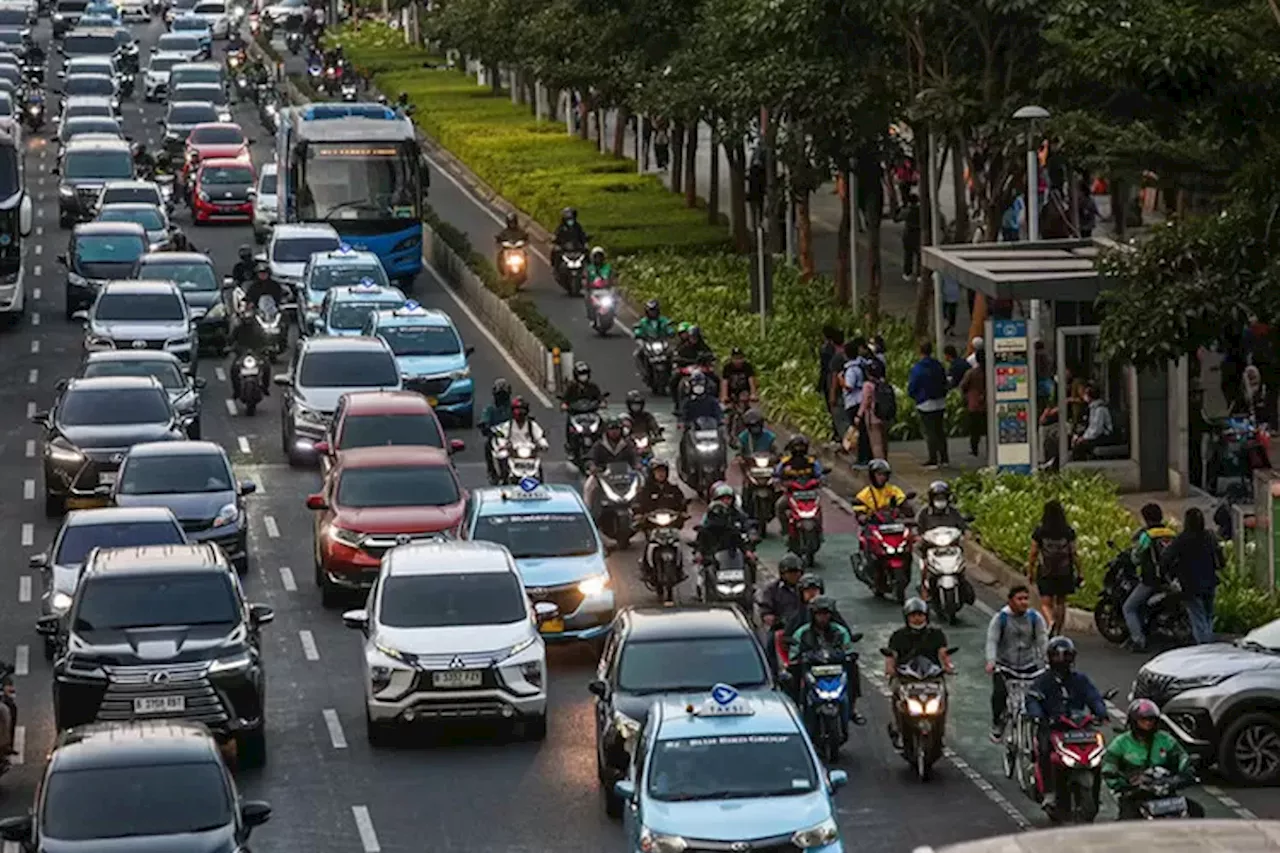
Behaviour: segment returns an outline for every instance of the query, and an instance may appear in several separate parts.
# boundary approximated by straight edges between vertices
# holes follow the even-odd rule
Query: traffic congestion
[[[537,256],[518,220],[483,209],[421,152],[405,105],[364,88],[339,50],[314,42],[324,23],[301,1],[254,8],[220,0],[0,0],[0,305],[10,366],[2,381],[7,485],[0,539],[16,555],[3,594],[0,788],[6,853],[69,842],[160,844],[181,848],[389,852],[413,849],[699,851],[902,850],[1100,818],[1231,817],[1231,800],[1200,787],[1216,760],[1165,730],[1152,692],[1088,679],[1078,648],[1031,611],[1026,588],[992,604],[964,577],[959,545],[966,523],[941,480],[920,495],[898,488],[887,461],[872,462],[864,490],[840,498],[805,436],[777,437],[764,420],[750,354],[735,350],[719,361],[699,330],[648,302],[630,326],[609,260],[568,207],[549,259]],[[566,314],[589,340],[560,390],[541,388],[423,258],[423,201],[437,187],[460,228],[490,232],[502,275],[562,290]],[[247,39],[264,27],[333,101],[291,105]],[[1274,654],[1280,642],[1272,625],[1252,634],[1253,652]],[[1248,782],[1247,768],[1228,763],[1214,771]]]

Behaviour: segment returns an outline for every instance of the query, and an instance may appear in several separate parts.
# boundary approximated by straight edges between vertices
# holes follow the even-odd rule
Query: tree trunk
[[[688,208],[696,208],[697,202],[697,157],[699,133],[699,123],[696,118],[686,127],[684,169],[685,167],[684,186],[685,203]]]
[[[709,162],[707,206],[708,222],[713,225],[718,224],[720,213],[720,159],[719,152],[720,148],[718,136],[712,126],[709,146],[710,156]]]
[[[630,112],[624,107],[619,107],[615,113],[615,124],[612,145],[612,153],[614,157],[622,158],[624,154],[624,145],[628,122],[630,121]]]
[[[956,215],[950,241],[956,243],[963,243],[969,240],[970,228],[968,198],[968,194],[965,176],[965,169],[967,165],[967,160],[964,155],[964,146],[962,141],[957,140],[953,142],[952,163],[953,193],[956,200]],[[944,243],[948,241],[948,237],[944,235]]]
[[[578,135],[581,140],[589,140],[589,117],[591,113],[590,105],[586,97],[580,95],[578,101]]]
[[[763,142],[765,157],[765,194],[763,210],[767,238],[767,250],[773,254],[781,254],[785,249],[785,224],[778,228],[779,213],[782,212],[781,220],[785,223],[784,200],[785,189],[779,173],[776,152],[779,121],[770,114]]]
[[[684,126],[682,122],[677,121],[672,124],[669,136],[670,148],[670,188],[673,193],[682,193],[684,173]]]
[[[500,72],[497,65],[489,65],[486,71],[489,79],[491,92],[494,95],[499,95],[502,91]]]
[[[798,237],[798,251],[803,280],[808,281],[815,275],[815,264],[813,251],[811,214],[811,193],[806,190],[800,191],[796,200],[796,210]]]
[[[841,170],[836,177],[836,188],[841,204],[841,213],[837,231],[837,262],[835,278],[836,298],[839,305],[852,308],[852,282],[850,260],[850,231],[852,222],[849,173]]]
[[[734,244],[738,252],[746,253],[751,247],[751,243],[747,221],[746,186],[746,160],[743,140],[735,138],[732,143],[724,142],[724,148],[729,167],[730,193],[730,221]]]
[[[874,330],[878,325],[883,281],[882,258],[882,224],[885,199],[886,175],[875,155],[865,155],[858,159],[860,197],[857,201],[867,222],[868,240],[868,283],[865,303],[868,330]]]

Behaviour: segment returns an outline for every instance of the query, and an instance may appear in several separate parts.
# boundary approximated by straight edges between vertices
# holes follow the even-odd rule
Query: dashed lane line
[[[35,483],[34,479],[25,479],[23,485],[23,500],[33,500],[35,495]]]
[[[32,326],[39,326],[41,319],[39,312],[32,312],[31,317],[31,322]]]
[[[39,372],[37,368],[33,368],[29,370],[28,379],[28,384],[34,385],[38,383]]]
[[[251,453],[251,450],[247,436],[237,436],[237,442],[240,452],[247,455]]]
[[[348,744],[339,719],[336,710],[327,708],[322,711],[323,717],[332,745],[335,749],[346,749]],[[376,845],[376,836],[374,836],[374,844]],[[366,843],[365,850],[370,849]],[[361,835],[363,841],[364,835],[362,830]],[[370,831],[372,831],[372,826],[370,822]]]
[[[32,598],[32,578],[28,575],[19,576],[19,582],[18,597],[19,603],[29,603]]]
[[[215,376],[219,382],[226,382],[227,377],[226,376],[225,369],[218,365],[215,369]]]
[[[31,547],[34,543],[34,527],[33,523],[23,523],[21,527],[21,543],[22,547]]]
[[[31,342],[31,354],[38,354],[40,351],[40,339],[33,339]]]
[[[304,629],[299,631],[299,637],[306,660],[311,661],[318,661],[320,656],[313,633],[309,630]]]
[[[368,808],[362,804],[351,807],[353,817],[360,837],[364,853],[381,853],[381,849]]]
[[[1246,820],[1257,820],[1258,816],[1248,808],[1242,806],[1240,802],[1229,796],[1220,787],[1209,785],[1205,785],[1201,787],[1205,792],[1216,799],[1223,805],[1230,809],[1240,818]]]
[[[26,409],[26,416],[28,419],[33,418],[37,411],[37,404],[33,401],[28,401]]]
[[[16,647],[14,661],[14,674],[18,676],[25,676],[29,674],[30,658],[30,649],[29,645],[21,644]]]
[[[12,749],[14,753],[10,758],[10,763],[14,765],[19,765],[24,764],[25,758],[26,726],[22,725],[17,725],[14,731]]]
[[[228,397],[224,402],[229,415],[234,417],[238,414],[235,402]]]
[[[272,515],[264,515],[263,519],[263,523],[269,538],[279,538],[280,532],[275,519]]]
[[[28,439],[25,443],[25,448],[24,452],[26,458],[34,458],[35,454],[35,439]]]
[[[294,575],[291,569],[287,567],[281,567],[279,570],[282,584],[286,591],[291,592],[296,592],[298,588]]]

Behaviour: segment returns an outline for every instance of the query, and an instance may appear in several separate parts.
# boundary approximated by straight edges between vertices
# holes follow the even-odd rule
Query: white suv
[[[551,602],[530,603],[512,554],[503,546],[481,542],[438,541],[402,544],[384,554],[378,579],[369,594],[367,609],[344,613],[344,624],[365,633],[367,736],[373,746],[388,744],[396,727],[420,721],[486,719],[519,723],[526,738],[540,740],[546,736],[547,675],[545,647],[538,622],[556,618],[558,610]]]
[[[278,206],[277,167],[275,163],[263,164],[260,174],[254,204],[253,226],[255,241],[260,244],[264,243],[278,218]]]

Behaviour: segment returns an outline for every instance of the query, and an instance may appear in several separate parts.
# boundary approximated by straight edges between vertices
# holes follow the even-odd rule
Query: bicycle
[[[1006,777],[1015,780],[1021,789],[1026,791],[1031,783],[1034,770],[1035,742],[1034,725],[1025,719],[1025,698],[1030,685],[1047,670],[1042,668],[1033,672],[1021,672],[997,665],[996,672],[1005,678],[1006,692],[1006,708],[1002,741],[1004,746],[1003,765]]]

